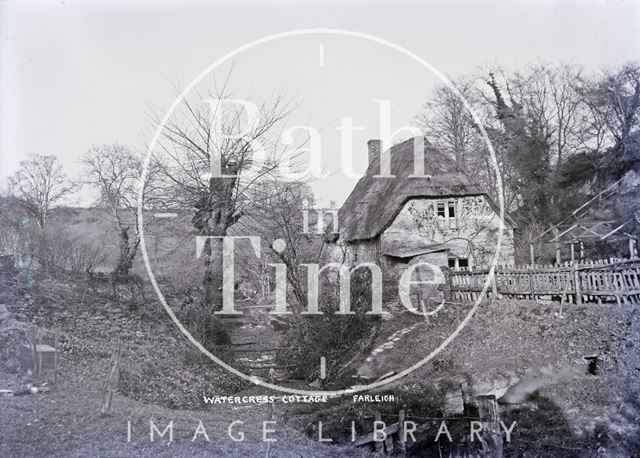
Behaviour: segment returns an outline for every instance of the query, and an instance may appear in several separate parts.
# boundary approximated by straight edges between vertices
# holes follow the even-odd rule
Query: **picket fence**
[[[475,300],[479,297],[488,279],[487,295],[537,299],[542,296],[578,304],[585,302],[595,302],[599,303],[614,302],[620,305],[629,303],[640,304],[640,259],[613,259],[576,262],[556,265],[496,266],[493,276],[489,277],[490,267],[452,269],[450,280],[450,291],[454,300]]]

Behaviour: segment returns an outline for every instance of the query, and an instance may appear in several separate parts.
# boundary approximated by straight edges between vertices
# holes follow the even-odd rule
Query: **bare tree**
[[[216,102],[235,98],[227,93],[225,86],[203,94],[195,94],[194,99],[186,99],[171,119],[166,123],[155,156],[158,162],[166,191],[172,202],[183,208],[195,208],[195,213],[192,222],[196,235],[223,237],[251,209],[260,205],[259,188],[257,184],[266,179],[273,179],[277,176],[279,164],[276,153],[278,142],[274,138],[280,123],[289,113],[290,107],[279,97],[256,106],[256,116],[251,120],[241,105]],[[221,306],[221,295],[220,290],[222,274],[219,245],[208,242],[205,246],[205,272],[203,280],[204,292],[203,303],[216,309]]]
[[[428,140],[437,148],[455,162],[458,169],[483,188],[493,200],[497,202],[500,191],[497,185],[495,166],[483,137],[473,117],[457,94],[447,86],[438,86],[426,100],[416,118],[416,123],[423,131]],[[482,91],[483,78],[469,78],[454,80],[454,85],[470,105],[484,126],[492,140],[500,138],[503,133],[500,123],[496,121],[494,111],[489,99]],[[500,171],[504,187],[505,208],[512,211],[520,205],[520,195],[515,191],[518,180],[516,170],[508,159],[506,149],[497,147],[499,142],[495,142],[496,159],[500,165]]]
[[[416,123],[424,132],[429,141],[441,151],[451,157],[462,171],[468,172],[472,156],[481,146],[482,140],[476,127],[473,118],[461,99],[447,86],[442,85],[435,88],[433,92],[423,105],[420,112],[416,118]],[[456,87],[465,99],[470,100],[475,91],[474,82],[470,80],[460,80],[455,82]]]
[[[585,107],[576,83],[582,78],[582,71],[580,67],[563,64],[554,66],[542,64],[538,64],[527,68],[525,73],[517,72],[508,78],[506,87],[510,97],[520,105],[531,129],[538,129],[542,137],[548,140],[549,152],[552,165],[557,166],[583,146],[584,132],[581,128]]]
[[[243,231],[259,235],[266,245],[263,251],[263,257],[257,265],[268,277],[271,269],[267,264],[271,262],[283,262],[287,267],[287,280],[296,302],[293,312],[300,313],[300,305],[304,305],[306,300],[306,274],[302,273],[301,264],[306,263],[318,263],[326,241],[325,237],[309,232],[314,230],[316,213],[308,210],[309,228],[305,231],[303,219],[303,209],[313,205],[314,198],[313,193],[309,186],[301,182],[285,182],[272,180],[260,183],[256,185],[261,205],[252,210],[238,225]],[[284,249],[279,250],[273,249],[273,242],[278,239],[285,241]]]
[[[639,129],[640,125],[640,66],[636,63],[628,63],[616,71],[606,73],[600,80],[585,81],[582,87],[584,99],[592,114],[591,123],[594,134],[598,134],[600,152],[606,151],[597,165],[610,176],[601,178],[605,181],[617,179],[622,171],[636,164],[640,161]]]
[[[29,160],[21,161],[19,170],[9,178],[9,192],[16,198],[18,202],[36,222],[41,231],[45,232],[50,209],[59,203],[76,189],[75,185],[69,183],[55,155],[49,155],[31,154]]]
[[[141,240],[140,229],[137,216],[139,186],[142,186],[146,205],[152,204],[155,196],[154,181],[157,175],[157,168],[152,164],[147,173],[143,173],[143,160],[126,146],[116,144],[93,146],[84,156],[83,161],[88,182],[99,190],[101,206],[106,209],[113,218],[119,242],[119,255],[114,271],[114,276],[129,276]]]

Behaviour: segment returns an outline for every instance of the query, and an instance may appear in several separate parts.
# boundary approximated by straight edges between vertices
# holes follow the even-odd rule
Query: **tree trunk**
[[[223,237],[227,235],[228,228],[235,224],[243,213],[236,213],[236,198],[233,191],[237,180],[237,175],[240,168],[236,165],[226,165],[223,170],[223,176],[210,178],[208,191],[202,193],[196,205],[196,213],[191,222],[201,235],[212,237]],[[222,310],[222,278],[223,274],[222,261],[222,242],[209,240],[205,243],[205,272],[203,278],[203,306],[210,307],[215,311]]]
[[[208,240],[205,246],[205,272],[203,278],[203,288],[204,292],[203,301],[203,305],[215,311],[222,310],[222,256],[221,241]],[[224,236],[224,233],[219,236]]]
[[[139,243],[139,240],[132,243],[129,234],[129,227],[119,229],[119,254],[116,266],[115,265],[114,273],[119,276],[128,276],[130,273],[133,266],[133,261],[135,257]]]

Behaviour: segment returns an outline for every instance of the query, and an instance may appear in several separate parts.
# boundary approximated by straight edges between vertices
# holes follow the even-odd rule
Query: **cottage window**
[[[458,269],[463,268],[467,268],[469,267],[469,263],[467,258],[449,258],[448,261],[448,266],[451,268]]]
[[[456,214],[455,213],[455,202],[453,201],[449,201],[448,204],[448,217],[451,218],[455,218]]]
[[[454,201],[449,201],[448,204],[448,215],[449,227],[452,228],[456,228],[457,226],[456,213],[456,202]]]
[[[449,200],[451,201],[438,202],[436,208],[436,212],[437,216],[440,221],[445,221],[449,228],[457,228],[457,221],[456,200]]]

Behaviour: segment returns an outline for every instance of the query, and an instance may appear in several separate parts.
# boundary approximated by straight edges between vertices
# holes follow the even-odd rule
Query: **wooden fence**
[[[540,296],[549,296],[554,299],[580,304],[584,302],[615,302],[619,305],[629,303],[640,304],[640,259],[612,259],[607,260],[587,261],[573,263],[569,262],[557,265],[511,266],[496,266],[493,277],[489,278],[490,268],[486,267],[474,269],[453,269],[450,278],[450,288],[453,300],[476,300],[489,279],[487,294],[495,296],[506,296],[536,299]]]

